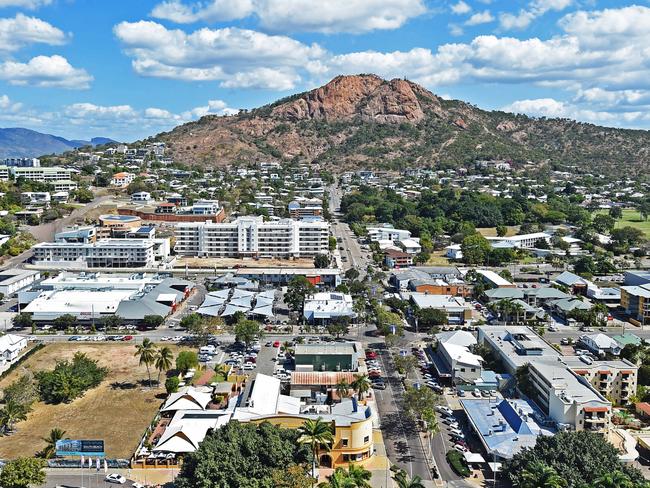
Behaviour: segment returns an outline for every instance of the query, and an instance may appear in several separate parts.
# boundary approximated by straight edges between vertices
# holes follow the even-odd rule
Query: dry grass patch
[[[147,378],[146,367],[138,365],[138,359],[133,356],[135,349],[133,344],[111,343],[51,343],[30,357],[18,368],[0,382],[1,389],[20,377],[24,368],[28,368],[34,372],[54,367],[56,360],[71,359],[77,351],[84,353],[109,369],[108,377],[98,387],[87,391],[83,396],[68,404],[50,405],[40,402],[36,403],[27,420],[16,425],[16,433],[6,437],[0,437],[0,458],[12,458],[33,454],[45,445],[41,440],[54,428],[60,428],[66,431],[66,436],[75,439],[105,439],[106,454],[112,458],[129,458],[136,447],[142,434],[155,415],[162,401],[157,395],[164,393],[164,379],[160,388],[143,388],[137,383]],[[171,345],[175,356],[179,349]],[[156,380],[156,372],[152,370],[152,379]]]

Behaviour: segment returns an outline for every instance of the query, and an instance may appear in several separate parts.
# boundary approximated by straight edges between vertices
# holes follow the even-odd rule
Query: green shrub
[[[468,477],[471,473],[461,452],[455,449],[452,449],[447,452],[446,456],[447,460],[454,471],[459,475],[464,477]]]
[[[40,395],[42,400],[49,403],[57,403],[68,402],[82,395],[86,390],[98,386],[108,373],[108,369],[98,366],[97,361],[91,359],[78,351],[74,356],[72,361],[58,361],[53,371],[41,371],[36,374]]]
[[[168,394],[175,393],[178,389],[179,384],[180,382],[179,378],[176,376],[170,376],[165,382],[165,387],[166,391]]]

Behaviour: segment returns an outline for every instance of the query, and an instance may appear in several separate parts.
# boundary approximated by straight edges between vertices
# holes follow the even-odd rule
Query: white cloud
[[[88,88],[93,78],[83,69],[75,68],[69,64],[66,58],[58,55],[51,56],[36,56],[26,63],[7,61],[0,63],[0,79],[14,85],[28,85],[40,87],[55,87],[73,89],[83,89]]]
[[[575,0],[534,0],[528,4],[528,9],[522,9],[516,14],[504,12],[499,15],[500,25],[502,29],[508,30],[515,29],[522,30],[529,26],[532,21],[550,11],[560,11],[564,10],[573,4]]]
[[[463,28],[456,24],[452,23],[448,25],[450,34],[453,36],[460,36],[464,34]]]
[[[543,98],[539,99],[531,99],[519,100],[503,107],[502,110],[510,112],[520,113],[536,117],[559,118],[568,118],[598,124],[602,124],[614,126],[621,126],[627,123],[642,123],[650,120],[650,116],[642,112],[636,111],[623,114],[607,111],[593,110],[570,103],[556,100],[552,98]]]
[[[345,32],[355,33],[398,28],[405,24],[409,19],[423,14],[427,11],[423,0],[329,0],[322,2],[315,8],[313,0],[213,0],[186,4],[179,0],[168,0],[154,7],[151,13],[153,17],[168,20],[179,23],[210,22],[239,19],[255,14],[263,27],[277,32],[298,31],[330,33]]]
[[[67,40],[64,32],[48,23],[40,19],[33,17],[29,17],[19,12],[14,18],[0,18],[0,51],[12,52],[31,44],[39,43],[51,45],[63,45]]]
[[[285,36],[273,36],[250,30],[234,28],[213,29],[203,28],[188,34],[180,30],[169,30],[157,23],[148,21],[134,22],[121,22],[113,30],[129,55],[133,57],[132,66],[139,75],[194,81],[220,81],[225,87],[250,87],[282,90],[294,88],[301,78],[298,72],[307,64],[322,57],[326,52],[316,44],[307,45]]]
[[[451,10],[454,14],[461,15],[469,13],[472,10],[471,6],[462,0],[459,1],[459,2],[451,6]]]
[[[0,0],[0,8],[11,7],[16,7],[29,9],[33,10],[38,8],[42,6],[46,6],[52,3],[52,0]]]
[[[246,17],[253,12],[253,5],[252,0],[216,0],[206,3],[187,5],[178,0],[169,0],[155,6],[150,15],[155,18],[167,20],[178,23],[193,23],[201,21],[210,22],[227,21],[239,19]]]
[[[7,95],[2,95],[0,98],[0,110],[6,113],[15,113],[21,109],[22,105],[21,103],[16,103],[12,101]]]
[[[478,12],[472,15],[465,23],[465,25],[473,26],[492,22],[495,20],[490,11],[485,9],[483,12]]]

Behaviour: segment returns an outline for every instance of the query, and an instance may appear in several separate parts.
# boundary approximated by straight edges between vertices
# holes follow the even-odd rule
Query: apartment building
[[[305,220],[296,221],[288,219],[265,222],[261,216],[241,217],[230,223],[214,223],[210,221],[198,223],[177,223],[175,234],[176,238],[175,252],[180,255],[202,257],[309,257],[329,252],[329,224],[321,220]]]
[[[111,180],[111,186],[123,188],[127,186],[134,180],[136,175],[132,173],[128,172],[119,172],[114,174]]]
[[[591,385],[595,389],[603,396],[612,400],[616,405],[624,405],[628,404],[630,399],[635,393],[637,388],[638,368],[636,365],[627,360],[597,361],[587,364],[577,357],[563,357],[562,361],[576,374],[587,380]]]
[[[641,285],[621,286],[621,306],[630,317],[641,325],[645,325],[650,324],[650,284],[643,284]]]
[[[301,200],[294,200],[288,204],[288,209],[290,217],[294,219],[300,219],[306,217],[317,217],[322,216],[323,210],[323,204],[321,199],[303,199]]]
[[[73,170],[61,167],[11,167],[9,170],[15,179],[22,178],[32,181],[48,182],[61,181],[71,181],[72,171]]]
[[[384,224],[377,227],[367,227],[368,238],[372,241],[400,241],[411,238],[411,232],[407,230],[395,229],[392,225]]]
[[[157,263],[166,259],[169,255],[169,239],[100,239],[95,242],[53,242],[39,243],[32,248],[34,253],[33,261],[42,264],[65,265],[61,263],[72,263],[82,267],[92,268],[155,267]]]
[[[6,158],[3,163],[5,166],[12,167],[40,167],[40,160],[36,158]]]

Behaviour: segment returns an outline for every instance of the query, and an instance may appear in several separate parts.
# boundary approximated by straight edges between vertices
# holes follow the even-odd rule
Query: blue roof
[[[503,459],[509,459],[523,448],[535,446],[537,435],[552,435],[553,431],[545,427],[540,426],[538,422],[544,418],[543,414],[534,406],[523,400],[466,399],[462,399],[461,403],[467,414],[471,424],[480,437],[488,455],[495,455]]]

